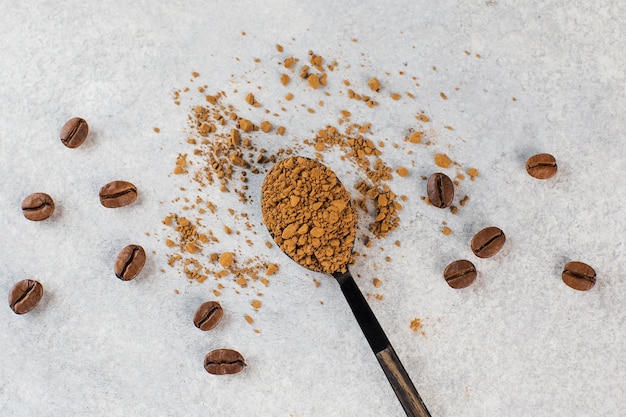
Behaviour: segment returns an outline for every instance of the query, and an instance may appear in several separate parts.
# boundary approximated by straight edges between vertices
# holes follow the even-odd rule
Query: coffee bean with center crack
[[[469,260],[457,260],[447,266],[444,271],[444,278],[449,286],[456,289],[459,289],[467,287],[473,283],[478,275],[475,267]]]
[[[87,122],[83,119],[78,117],[75,117],[66,122],[62,128],[60,134],[60,140],[66,147],[71,148],[76,148],[82,144],[87,137],[89,131]]]
[[[596,273],[594,269],[588,265],[584,263],[576,261],[571,261],[566,264],[562,273],[562,279],[564,283],[575,290],[584,291],[590,290],[596,284]]]
[[[454,185],[451,179],[446,175],[442,173],[434,173],[429,178],[427,182],[427,192],[430,203],[434,206],[440,208],[445,208],[451,206],[454,196]]]
[[[103,206],[109,208],[119,208],[133,203],[137,197],[137,188],[132,183],[125,181],[117,180],[109,183],[102,187],[99,193],[100,201]]]
[[[471,242],[471,248],[474,254],[480,258],[488,258],[495,255],[503,246],[506,240],[504,232],[500,229],[496,227],[488,227],[476,233]]]
[[[218,302],[214,301],[207,301],[199,306],[194,316],[193,321],[195,326],[203,331],[207,331],[212,329],[216,327],[223,318],[223,310],[221,306]]]
[[[144,267],[146,260],[146,255],[144,250],[141,246],[132,244],[127,246],[121,250],[116,259],[114,266],[114,272],[118,278],[124,281],[128,281],[134,279]]]
[[[529,175],[537,179],[547,179],[553,177],[557,171],[557,167],[556,160],[553,155],[548,154],[544,153],[535,155],[529,158],[526,163],[526,169]]]
[[[211,351],[207,354],[204,360],[204,367],[207,372],[216,375],[234,374],[243,370],[246,366],[245,360],[239,352],[229,349],[219,349]]]
[[[54,200],[47,194],[43,193],[33,193],[25,198],[22,202],[21,206],[24,216],[31,221],[40,221],[50,218],[54,212],[55,208]]]
[[[10,307],[15,313],[20,315],[28,312],[35,308],[42,298],[44,293],[43,286],[36,280],[27,279],[17,282],[9,293],[9,303]]]

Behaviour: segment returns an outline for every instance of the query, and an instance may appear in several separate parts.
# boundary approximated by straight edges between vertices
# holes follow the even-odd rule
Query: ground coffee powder
[[[291,157],[277,163],[267,175],[262,186],[262,209],[264,221],[275,241],[284,252],[299,264],[311,270],[328,273],[344,272],[350,260],[355,237],[355,219],[348,192],[338,179],[334,172],[319,162],[303,157]]]

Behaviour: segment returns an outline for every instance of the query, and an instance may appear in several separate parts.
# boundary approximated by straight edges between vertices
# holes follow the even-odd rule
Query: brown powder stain
[[[378,79],[376,78],[370,78],[369,82],[368,80],[368,85],[371,90],[375,92],[379,92],[381,87],[381,85]]]
[[[448,168],[452,165],[452,160],[446,155],[445,154],[437,153],[434,157],[435,164],[440,167],[444,168]]]
[[[479,172],[478,169],[474,168],[469,168],[467,171],[467,173],[472,181],[477,177],[479,176]]]
[[[284,67],[288,69],[291,69],[293,66],[295,62],[295,61],[294,57],[289,57],[284,60]]]
[[[273,130],[273,128],[272,124],[268,121],[262,121],[260,125],[260,129],[265,133],[268,133]]]
[[[250,105],[254,105],[252,106],[258,105],[258,104],[253,94],[252,93],[248,93],[245,98],[245,101]]]
[[[234,260],[233,254],[229,252],[225,252],[221,254],[219,258],[219,262],[222,267],[229,267],[233,264]]]
[[[279,269],[279,265],[271,263],[270,263],[267,268],[265,274],[268,276],[274,275]]]
[[[422,132],[417,131],[415,132],[414,132],[409,136],[408,141],[411,143],[417,144],[422,142]]]
[[[425,333],[423,329],[423,323],[421,319],[419,318],[414,318],[410,323],[410,328],[413,332],[421,334],[423,336],[425,336]]]
[[[399,167],[396,171],[397,174],[401,177],[406,177],[409,173],[408,169],[404,167]]]
[[[320,80],[318,76],[316,74],[312,74],[308,76],[308,84],[311,88],[316,89],[318,88],[320,84]]]

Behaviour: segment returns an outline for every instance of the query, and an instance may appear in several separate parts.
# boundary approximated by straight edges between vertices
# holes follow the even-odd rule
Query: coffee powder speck
[[[445,154],[437,153],[434,157],[435,164],[440,167],[444,168],[448,168],[452,165],[452,160],[446,155]]]

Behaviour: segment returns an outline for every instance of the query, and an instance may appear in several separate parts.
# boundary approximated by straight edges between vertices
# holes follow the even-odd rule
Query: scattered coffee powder
[[[399,167],[396,171],[397,174],[401,177],[406,177],[409,173],[409,171],[404,167]]]
[[[66,147],[71,148],[76,148],[80,146],[86,140],[88,133],[88,126],[87,122],[83,118],[75,117],[66,122],[62,128],[60,134],[60,140]]]
[[[471,180],[474,181],[476,177],[480,176],[479,175],[479,173],[478,169],[474,168],[470,168],[467,170],[467,174],[469,175]]]
[[[564,283],[575,290],[584,291],[590,290],[596,284],[596,273],[594,269],[588,265],[584,263],[576,261],[571,261],[566,264],[562,273],[562,279]]]
[[[21,315],[27,313],[36,307],[42,298],[44,293],[43,286],[36,280],[27,279],[17,282],[10,291],[8,300],[10,308],[17,314]]]
[[[54,200],[47,194],[43,193],[33,193],[25,198],[22,202],[21,206],[24,216],[28,219],[34,221],[40,221],[50,218],[54,212],[55,208]]]
[[[434,157],[435,164],[440,167],[444,168],[448,168],[452,165],[452,161],[447,155],[438,153]]]
[[[367,179],[362,180],[353,186],[363,195],[362,199],[356,201],[356,207],[369,216],[368,202],[372,203],[375,208],[369,228],[373,235],[378,238],[383,238],[398,227],[400,220],[398,212],[402,209],[402,205],[397,201],[397,195],[391,189],[387,183],[393,179],[393,169],[384,162],[380,156],[382,152],[371,139],[367,139],[363,136],[372,126],[368,124],[362,125],[352,123],[342,132],[334,126],[329,126],[325,129],[319,130],[313,142],[305,140],[306,144],[313,144],[316,148],[320,145],[327,146],[338,146],[343,152],[345,157],[356,164]]]
[[[378,79],[374,78],[372,78],[368,81],[368,85],[372,91],[377,92],[379,92],[380,91],[381,85]]]
[[[416,131],[417,132],[413,132],[408,139],[409,142],[412,143],[417,144],[422,142],[422,132]]]
[[[243,288],[247,287],[252,283],[259,282],[266,287],[270,284],[267,278],[261,276],[262,272],[269,269],[272,274],[278,269],[270,268],[268,263],[261,261],[259,257],[249,258],[238,263],[233,252],[212,253],[207,256],[203,255],[206,246],[220,242],[210,229],[207,233],[198,232],[198,228],[205,227],[199,219],[193,222],[187,218],[171,214],[163,220],[163,224],[172,228],[176,235],[165,240],[166,246],[177,251],[169,257],[168,262],[171,267],[179,265],[184,276],[190,280],[204,282],[211,276],[218,280],[228,276],[235,276],[237,286]],[[215,295],[219,296],[224,286],[220,282],[213,291]]]
[[[246,363],[242,355],[237,351],[229,349],[217,349],[210,352],[205,356],[204,363],[204,367],[207,372],[211,374],[218,375],[234,374],[242,371],[246,367]]]
[[[262,209],[264,221],[270,233],[279,247],[296,262],[309,269],[330,274],[337,272],[345,272],[350,259],[355,237],[355,218],[348,193],[331,170],[318,162],[304,157],[291,157],[277,163],[267,175],[262,185]]]
[[[423,336],[425,336],[425,332],[423,329],[423,321],[419,318],[414,318],[410,323],[409,327],[410,327],[412,331],[416,333],[420,333]]]
[[[232,265],[234,260],[233,255],[232,253],[228,252],[224,252],[220,255],[219,259],[219,262],[222,267],[228,267]]]
[[[182,194],[172,200],[181,206],[163,220],[166,235],[163,240],[169,251],[168,264],[189,280],[208,283],[215,297],[228,290],[251,295],[258,284],[269,285],[269,276],[273,269],[268,267],[272,255],[268,254],[265,247],[248,249],[245,245],[252,246],[251,235],[264,232],[262,224],[246,214],[246,205],[255,202],[259,192],[255,190],[256,175],[265,175],[275,162],[309,147],[315,154],[315,159],[322,161],[327,154],[340,152],[349,170],[356,166],[356,173],[363,179],[355,184],[345,184],[356,189],[361,196],[353,200],[353,205],[365,227],[358,228],[361,239],[371,242],[364,250],[371,249],[372,238],[384,239],[400,225],[401,199],[394,193],[392,181],[410,181],[410,177],[402,178],[415,164],[414,156],[405,161],[396,161],[395,167],[403,165],[408,169],[397,172],[384,160],[382,150],[387,140],[372,140],[376,135],[361,108],[357,108],[359,123],[352,121],[352,108],[343,108],[334,116],[329,105],[323,108],[324,116],[334,118],[323,125],[307,123],[309,111],[322,111],[323,98],[343,95],[354,108],[362,103],[371,108],[380,105],[367,82],[371,75],[360,82],[349,82],[339,64],[309,51],[306,57],[297,57],[285,44],[277,59],[281,70],[274,80],[254,91],[255,101],[263,101],[264,115],[256,111],[241,112],[232,103],[244,104],[250,90],[239,92],[235,89],[210,91],[206,84],[174,91],[174,104],[190,103],[188,135],[181,151],[176,158],[173,174],[188,175],[194,185],[181,189]],[[420,109],[413,119],[409,119],[404,139],[408,155],[418,151],[426,151],[436,135],[436,123],[426,129],[423,123],[431,123],[431,118]],[[309,138],[287,137],[285,127],[280,125],[280,117],[293,112],[299,116],[299,122],[315,133]],[[236,247],[220,247],[221,227],[214,224],[227,224],[239,243]],[[219,257],[224,252],[233,253],[233,265],[226,267],[220,266]],[[272,102],[263,92],[275,89],[286,89],[281,98]],[[217,192],[225,193],[222,206],[218,207],[206,198]],[[300,101],[319,102],[320,109],[313,109]],[[405,91],[400,96],[415,99],[415,91]],[[265,62],[277,53],[272,43],[271,54],[258,62]],[[398,102],[383,100],[385,106],[399,106]],[[264,71],[256,62],[251,71]],[[391,137],[395,149],[403,144]],[[247,71],[233,77],[248,77]],[[233,203],[232,194],[239,199],[239,204]],[[196,83],[201,80],[195,76],[190,82]],[[453,162],[458,171],[462,165]],[[409,198],[402,195],[402,202]]]

